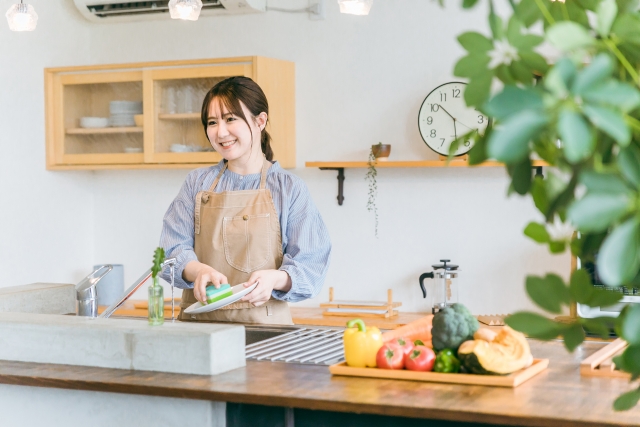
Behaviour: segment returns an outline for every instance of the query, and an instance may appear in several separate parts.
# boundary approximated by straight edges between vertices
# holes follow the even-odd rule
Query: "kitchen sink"
[[[247,360],[319,365],[330,365],[344,361],[344,352],[342,338],[344,329],[291,327],[250,326],[245,326],[246,341],[245,352]]]
[[[289,363],[320,365],[329,365],[344,361],[344,355],[342,338],[344,329],[337,329],[318,327],[311,328],[299,326],[255,325],[245,325],[245,353],[248,360]],[[111,318],[148,320],[145,318],[115,315]]]
[[[258,342],[280,336],[284,334],[299,330],[299,327],[291,326],[265,326],[245,325],[245,337],[247,346]]]

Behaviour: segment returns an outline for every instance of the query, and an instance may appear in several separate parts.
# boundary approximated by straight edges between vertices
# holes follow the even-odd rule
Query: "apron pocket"
[[[229,265],[245,273],[250,273],[266,265],[272,257],[272,249],[270,225],[270,213],[264,214],[248,215],[229,217],[223,217],[223,240],[225,253],[225,257]]]

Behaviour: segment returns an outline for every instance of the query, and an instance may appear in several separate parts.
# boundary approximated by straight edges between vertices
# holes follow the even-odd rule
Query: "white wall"
[[[154,171],[44,172],[41,68],[47,66],[261,55],[296,62],[297,168],[291,171],[304,178],[328,226],[333,242],[333,260],[324,290],[318,298],[301,304],[314,305],[327,299],[329,286],[335,286],[338,299],[384,299],[390,287],[406,311],[428,310],[418,286],[418,275],[445,256],[461,266],[462,301],[476,313],[502,313],[532,307],[524,292],[524,277],[528,274],[555,271],[568,276],[569,255],[553,256],[523,237],[522,230],[529,220],[538,218],[529,200],[506,196],[507,176],[501,168],[465,169],[381,169],[378,176],[379,238],[375,239],[373,216],[366,209],[367,187],[363,170],[346,169],[344,206],[336,205],[337,173],[304,168],[305,161],[366,160],[369,146],[379,141],[392,144],[391,160],[436,159],[420,138],[416,122],[420,104],[429,91],[443,82],[454,80],[452,67],[463,52],[454,38],[467,29],[485,30],[486,10],[467,12],[452,2],[444,9],[427,0],[376,1],[369,17],[340,15],[334,0],[327,0],[327,15],[324,21],[310,21],[305,15],[274,12],[259,15],[205,18],[197,22],[154,21],[105,25],[90,24],[70,7],[58,8],[46,2],[36,5],[42,21],[35,34],[11,34],[6,27],[0,32],[15,43],[0,43],[2,84],[15,90],[8,77],[15,74],[29,75],[28,96],[18,104],[25,110],[39,113],[29,115],[30,149],[21,145],[12,166],[25,180],[38,175],[50,192],[63,193],[76,204],[68,224],[60,224],[62,215],[46,230],[34,231],[48,248],[56,247],[61,236],[76,240],[73,256],[53,256],[61,265],[55,275],[41,264],[46,250],[27,261],[24,257],[33,247],[27,239],[3,241],[2,251],[14,265],[11,270],[20,283],[37,280],[72,280],[96,262],[124,263],[127,284],[136,279],[148,266],[159,236],[162,216],[189,171]],[[12,204],[0,228],[21,237],[37,215],[37,202],[25,192],[35,184],[6,185],[4,178],[2,187],[10,199],[30,205],[28,216]],[[11,120],[1,115],[12,148],[24,138],[20,120],[27,123],[26,115],[14,113]],[[279,7],[299,7],[304,1],[270,0]],[[13,98],[2,96],[1,111],[14,111]],[[87,41],[79,49],[68,46],[77,34]],[[49,194],[50,210],[67,210]],[[44,58],[33,59],[29,53],[37,49],[47,53]]]
[[[58,65],[78,65],[88,62],[90,57],[89,27],[71,24],[75,12],[69,2],[39,2],[36,7],[42,18],[37,31],[30,33],[15,33],[9,30],[4,14],[14,1],[0,0],[2,19],[0,23],[0,149],[2,155],[0,165],[0,255],[1,287],[40,281],[72,282],[85,274],[94,257],[94,216],[92,176],[90,172],[46,172],[45,167],[44,128],[44,85],[43,68]]]

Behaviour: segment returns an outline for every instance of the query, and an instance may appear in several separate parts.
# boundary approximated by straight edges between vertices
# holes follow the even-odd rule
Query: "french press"
[[[457,281],[458,275],[458,265],[448,264],[451,261],[442,259],[441,264],[431,265],[435,271],[424,273],[419,277],[419,282],[423,293],[423,297],[427,298],[427,292],[424,283],[424,279],[429,278],[434,279],[435,281],[432,293],[432,313],[435,314],[441,310],[458,302],[458,285]]]

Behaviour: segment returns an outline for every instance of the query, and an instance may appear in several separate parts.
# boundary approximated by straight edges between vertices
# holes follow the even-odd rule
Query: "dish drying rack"
[[[320,308],[324,308],[323,316],[361,317],[366,318],[389,318],[397,316],[399,311],[395,310],[403,304],[400,302],[393,302],[392,289],[387,290],[387,302],[369,301],[360,301],[334,300],[334,290],[332,286],[329,289],[329,302],[320,304]]]

